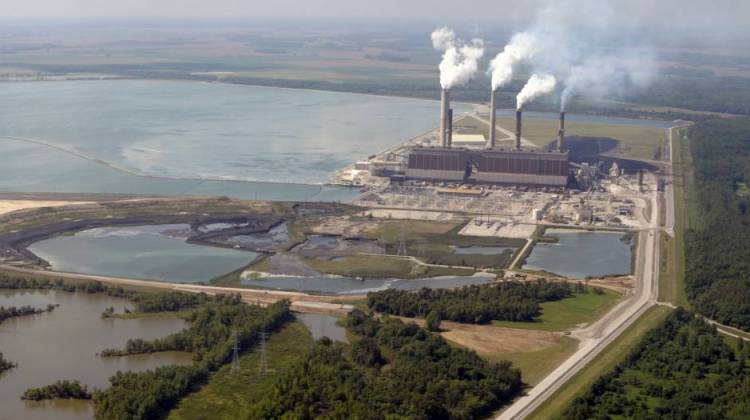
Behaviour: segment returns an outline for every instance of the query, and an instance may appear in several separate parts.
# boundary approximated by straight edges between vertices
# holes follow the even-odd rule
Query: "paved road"
[[[584,367],[652,306],[656,303],[658,295],[658,262],[659,254],[658,239],[660,232],[658,221],[659,208],[658,191],[652,191],[651,196],[652,205],[649,229],[639,231],[636,271],[636,286],[633,294],[621,302],[602,318],[590,326],[575,333],[575,337],[580,340],[579,348],[574,354],[531,390],[497,417],[498,420],[521,419],[527,417],[566,382]]]

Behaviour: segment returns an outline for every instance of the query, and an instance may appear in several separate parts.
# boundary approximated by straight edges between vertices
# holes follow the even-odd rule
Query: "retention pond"
[[[558,238],[558,243],[537,243],[527,259],[523,269],[541,270],[572,278],[599,277],[607,275],[623,275],[631,273],[631,267],[632,251],[630,242],[625,240],[623,232],[583,231],[576,231],[561,229],[548,229],[544,235]]]

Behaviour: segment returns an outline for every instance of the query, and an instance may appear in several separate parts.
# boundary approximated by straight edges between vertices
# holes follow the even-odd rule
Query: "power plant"
[[[497,148],[496,137],[496,116],[495,91],[491,91],[489,133],[486,149],[480,150],[454,147],[452,140],[453,130],[453,120],[449,90],[443,89],[441,95],[440,116],[439,147],[415,147],[409,151],[405,175],[406,179],[442,182],[476,183],[491,184],[565,187],[568,183],[570,168],[567,154],[563,152],[564,130],[564,113],[560,113],[560,127],[555,140],[556,145],[555,150],[547,151],[534,148],[522,150],[522,112],[519,108],[515,114],[515,136],[514,147],[510,149]]]

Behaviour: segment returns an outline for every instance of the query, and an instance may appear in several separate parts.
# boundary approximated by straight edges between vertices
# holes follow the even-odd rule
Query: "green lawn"
[[[675,207],[675,236],[671,239],[663,239],[664,243],[661,244],[662,260],[659,289],[659,300],[669,302],[686,308],[690,308],[686,293],[685,276],[685,261],[684,234],[689,224],[691,208],[695,207],[690,204],[692,201],[690,192],[692,176],[690,169],[691,160],[689,148],[687,142],[682,139],[685,129],[675,129],[673,135],[673,162],[674,178],[673,182]]]
[[[568,337],[562,336],[558,344],[537,351],[527,352],[500,353],[490,358],[494,360],[507,360],[512,362],[514,366],[521,370],[523,382],[530,385],[535,385],[541,381],[547,375],[575,352],[578,346],[578,340]]]
[[[211,376],[209,383],[198,391],[183,399],[176,408],[170,413],[168,418],[173,420],[202,419],[206,420],[248,418],[250,406],[271,389],[279,373],[303,356],[314,342],[309,332],[299,321],[288,324],[280,331],[272,335],[267,344],[267,361],[270,372],[262,377],[258,371],[260,358],[259,347],[255,347],[251,352],[244,354],[240,357],[240,371],[231,372],[231,365],[226,365]]]
[[[621,334],[617,339],[598,355],[582,370],[575,375],[527,418],[544,420],[556,417],[565,410],[573,399],[586,392],[593,383],[600,377],[609,372],[628,355],[634,346],[639,343],[646,333],[660,325],[672,310],[662,306],[657,306],[652,308]]]
[[[583,123],[568,120],[566,124],[566,135],[571,136],[602,137],[612,138],[620,141],[619,146],[607,153],[618,157],[651,159],[655,157],[656,150],[664,144],[665,139],[664,130],[659,128],[608,124],[588,123]],[[554,139],[558,132],[558,121],[526,118],[523,122],[523,137],[540,147],[546,146]],[[515,122],[513,118],[502,117],[497,119],[497,124],[514,132]]]
[[[622,295],[605,289],[603,294],[596,294],[592,292],[574,295],[573,297],[551,302],[545,302],[541,304],[543,314],[534,322],[493,321],[495,325],[511,328],[533,329],[551,331],[561,331],[573,329],[580,324],[591,323],[602,316],[617,303]]]

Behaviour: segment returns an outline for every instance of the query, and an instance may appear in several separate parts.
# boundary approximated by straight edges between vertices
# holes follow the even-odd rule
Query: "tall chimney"
[[[490,112],[490,116],[489,139],[489,143],[488,148],[491,149],[495,148],[496,142],[496,95],[494,90],[491,91]]]
[[[564,145],[565,125],[565,112],[561,110],[559,118],[559,130],[557,142],[557,150],[562,153]]]
[[[521,141],[522,113],[520,109],[516,111],[516,149],[520,150],[521,148]]]
[[[453,131],[452,127],[453,121],[453,109],[449,107],[448,112],[448,116],[446,125],[446,129],[447,133],[446,132],[447,147],[450,148],[452,147],[452,135]]]
[[[449,93],[447,89],[443,89],[441,95],[440,122],[440,143],[441,147],[447,147],[447,135],[446,137],[447,129],[448,111],[450,107],[450,103]]]

